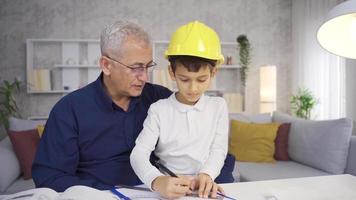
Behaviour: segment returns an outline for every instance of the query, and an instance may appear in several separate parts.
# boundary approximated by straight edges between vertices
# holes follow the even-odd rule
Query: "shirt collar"
[[[111,98],[106,94],[103,82],[103,74],[101,73],[100,75],[94,83],[95,87],[95,91],[97,94],[96,98],[98,102],[98,103],[102,104],[105,108],[112,110],[113,109],[112,104],[113,103]]]
[[[110,96],[106,93],[103,81],[103,74],[101,73],[97,80],[94,82],[95,88],[96,93],[98,94],[97,97],[98,102],[103,105],[106,109],[114,110],[115,109],[120,109],[112,100]],[[133,110],[135,108],[136,104],[140,102],[140,96],[136,97],[131,97],[129,107],[127,112],[129,112]]]
[[[177,93],[173,93],[169,98],[169,99],[177,109],[181,112],[187,112],[192,110],[203,111],[205,107],[207,100],[207,96],[204,95],[204,94],[199,98],[198,102],[194,105],[190,105],[184,104],[180,102],[177,100],[175,94]]]

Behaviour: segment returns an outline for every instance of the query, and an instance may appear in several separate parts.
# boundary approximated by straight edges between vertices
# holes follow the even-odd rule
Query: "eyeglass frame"
[[[127,68],[131,70],[131,73],[138,75],[148,71],[148,69],[153,67],[157,65],[157,63],[153,62],[155,61],[152,61],[148,62],[152,64],[147,64],[145,65],[141,63],[134,64],[130,65],[127,65],[117,60],[112,58],[109,56],[104,56],[107,58],[110,60],[111,60],[122,65]],[[134,65],[140,65],[140,67],[131,67]]]

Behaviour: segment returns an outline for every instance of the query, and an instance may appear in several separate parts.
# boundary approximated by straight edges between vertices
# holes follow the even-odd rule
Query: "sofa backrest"
[[[356,177],[356,136],[352,136],[350,142],[348,157],[347,163],[345,171],[345,173],[355,175]]]
[[[273,115],[273,121],[278,122],[291,122],[291,127],[289,137],[289,145],[288,147],[289,157],[293,160],[307,165],[327,172],[331,174],[340,174],[345,173],[345,171],[347,164],[350,141],[352,133],[352,120],[348,118],[343,118],[331,120],[305,120],[282,113],[274,112]]]

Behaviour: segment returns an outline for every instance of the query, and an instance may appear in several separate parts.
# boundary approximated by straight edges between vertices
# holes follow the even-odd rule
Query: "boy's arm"
[[[181,197],[191,192],[189,188],[191,180],[185,177],[174,177],[166,176],[151,164],[149,160],[151,153],[155,148],[157,142],[159,138],[159,127],[160,123],[158,115],[159,110],[164,111],[166,110],[158,104],[152,104],[148,112],[148,115],[144,123],[144,127],[136,141],[136,145],[133,150],[130,156],[130,160],[132,167],[137,175],[141,180],[146,185],[153,190],[158,191],[160,194],[162,196],[169,199]]]
[[[164,175],[150,163],[150,156],[156,145],[159,137],[159,119],[158,114],[154,108],[155,104],[153,104],[149,109],[147,117],[144,122],[142,131],[141,132],[136,140],[136,145],[132,151],[130,156],[130,160],[132,167],[137,175],[144,184],[151,188],[153,180],[159,176]]]
[[[204,173],[209,175],[213,181],[217,176],[218,176],[224,164],[224,160],[225,160],[227,154],[228,144],[228,128],[229,124],[228,120],[228,110],[226,102],[223,100],[220,102],[219,115],[217,127],[214,139],[212,144],[210,150],[209,156],[203,167],[200,171],[200,173]]]

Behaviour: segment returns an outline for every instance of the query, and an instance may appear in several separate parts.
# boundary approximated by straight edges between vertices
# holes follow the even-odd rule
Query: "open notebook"
[[[56,200],[94,200],[98,199],[105,200],[117,200],[118,198],[117,196],[107,191],[101,191],[90,187],[78,185],[67,188],[63,193],[59,193],[49,188],[40,188],[32,189],[17,193],[9,195],[0,195],[0,200]]]
[[[59,193],[49,188],[40,188],[32,189],[17,193],[9,195],[0,195],[0,200],[100,200],[114,200],[121,199],[116,195],[108,191],[101,191],[90,187],[78,185],[70,187],[62,193]],[[165,199],[158,194],[158,193],[150,191],[149,189],[145,188],[142,190],[138,190],[136,187],[126,188],[121,187],[116,190],[130,199],[134,200],[144,199],[142,200],[157,199]],[[180,200],[199,199],[197,195],[181,197]]]
[[[149,189],[145,188],[141,190],[136,189],[134,189],[138,187],[132,187],[128,188],[118,188],[117,191],[133,200],[139,199],[143,199],[147,200],[152,199],[165,199],[158,194],[158,193],[150,191]],[[194,199],[195,200],[200,199],[204,199],[198,197],[197,193],[194,193],[189,196],[187,196],[179,198],[179,200],[190,200]],[[224,198],[220,197],[216,199],[222,199]]]

